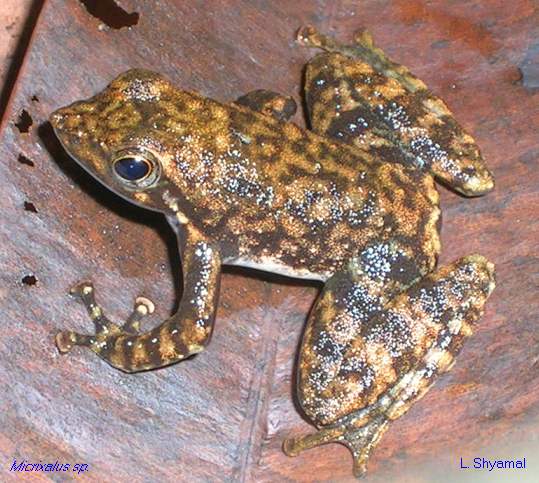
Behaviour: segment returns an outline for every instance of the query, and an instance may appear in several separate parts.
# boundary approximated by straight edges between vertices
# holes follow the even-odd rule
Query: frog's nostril
[[[61,110],[60,110],[56,110],[58,111],[53,112],[50,117],[49,120],[54,129],[59,129],[63,126],[65,118],[64,112],[63,114]]]

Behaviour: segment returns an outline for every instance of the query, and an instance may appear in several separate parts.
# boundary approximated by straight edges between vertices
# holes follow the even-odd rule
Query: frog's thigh
[[[279,120],[286,121],[288,120],[296,113],[297,107],[296,103],[292,97],[286,96],[272,91],[264,90],[256,90],[250,92],[239,98],[235,102],[235,104],[241,105],[263,114],[271,116]]]
[[[367,362],[362,336],[370,320],[382,312],[391,299],[406,289],[429,271],[434,264],[434,257],[417,253],[414,247],[404,245],[392,239],[371,243],[349,262],[344,271],[337,273],[328,280],[309,317],[301,348],[298,386],[299,398],[307,415],[317,423],[327,424],[365,405],[364,395],[358,399],[358,391],[361,387],[368,388],[373,375],[372,369]],[[325,393],[346,384],[349,378],[356,382],[348,387],[355,389],[345,393],[340,391],[336,402]]]
[[[311,30],[301,40],[312,46],[318,46],[328,51],[313,58],[307,66],[305,80],[306,102],[313,130],[320,134],[338,139],[380,158],[397,162],[430,172],[445,183],[466,195],[481,195],[493,188],[493,178],[483,161],[478,147],[473,138],[464,131],[444,102],[429,91],[425,84],[411,73],[408,69],[389,60],[382,51],[374,46],[369,36],[364,34],[356,39],[358,43],[352,46],[342,45]]]
[[[353,305],[343,311],[340,296],[323,294],[308,324],[300,358],[298,397],[306,413],[322,431],[315,434],[285,442],[285,452],[295,454],[304,449],[328,442],[342,442],[353,451],[356,474],[363,474],[371,450],[387,428],[388,421],[399,417],[424,394],[439,374],[449,369],[466,336],[471,335],[473,326],[482,313],[485,302],[494,286],[493,265],[481,256],[474,255],[464,258],[427,276],[393,299],[367,321],[356,316]],[[360,314],[370,302],[368,297],[358,299],[357,308]]]
[[[322,53],[311,59],[306,68],[305,83],[305,100],[311,127],[314,132],[357,147],[359,154],[408,165],[412,164],[414,158],[406,151],[376,110],[380,100],[376,97],[374,105],[371,100],[375,87],[374,82],[380,76],[374,72],[371,66],[359,60],[353,60],[336,53]]]

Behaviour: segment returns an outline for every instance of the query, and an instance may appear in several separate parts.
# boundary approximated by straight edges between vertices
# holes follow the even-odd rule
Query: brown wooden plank
[[[178,84],[224,101],[262,87],[299,97],[302,65],[312,53],[293,44],[295,29],[308,22],[345,40],[361,25],[369,29],[380,46],[419,75],[450,105],[459,120],[474,134],[496,176],[497,190],[483,198],[469,200],[441,189],[444,221],[442,263],[471,252],[483,253],[497,264],[498,285],[475,337],[467,343],[453,371],[442,378],[429,394],[389,430],[371,460],[369,481],[432,481],[459,476],[459,457],[529,456],[538,453],[533,441],[539,427],[539,317],[538,276],[539,96],[529,59],[536,57],[538,17],[534,0],[453,2],[416,0],[311,2],[307,1],[150,2],[121,0],[122,7],[141,16],[135,27],[106,29],[77,0],[49,0],[44,7],[0,133],[2,204],[0,230],[2,325],[0,332],[0,452],[3,462],[1,480],[17,480],[8,470],[13,459],[90,463],[88,481],[351,481],[351,460],[345,448],[333,444],[289,459],[279,449],[284,436],[312,430],[296,410],[292,394],[292,374],[299,337],[317,288],[230,270],[224,278],[215,334],[208,350],[193,359],[167,369],[133,376],[117,372],[87,351],[59,357],[52,342],[56,328],[90,328],[82,308],[66,296],[67,289],[78,280],[91,277],[109,314],[120,318],[129,312],[134,297],[143,293],[158,302],[156,319],[168,316],[176,302],[180,268],[173,235],[163,220],[129,205],[97,184],[61,151],[45,121],[53,109],[97,92],[121,71],[138,66],[162,71]],[[15,124],[24,108],[34,120],[27,133],[21,133]],[[38,278],[34,286],[21,283],[30,274]],[[24,202],[32,202],[38,213],[24,210]],[[38,475],[31,481],[49,481]]]

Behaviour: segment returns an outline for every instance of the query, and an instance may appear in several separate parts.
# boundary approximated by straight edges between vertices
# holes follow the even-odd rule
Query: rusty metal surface
[[[4,0],[0,5],[0,90],[4,84],[9,72],[11,64],[16,60],[17,52],[17,46],[21,39],[23,33],[25,21],[28,15],[34,0]]]
[[[137,375],[119,373],[85,350],[61,358],[52,344],[57,328],[90,329],[83,309],[67,296],[67,289],[78,280],[92,278],[104,307],[116,319],[128,315],[135,297],[142,293],[158,303],[154,321],[167,317],[177,303],[181,272],[173,234],[163,219],[127,204],[96,183],[62,152],[45,121],[53,109],[97,92],[119,73],[134,66],[162,71],[179,85],[221,100],[233,99],[250,90],[264,88],[299,97],[302,66],[311,53],[293,44],[295,29],[308,22],[345,40],[360,26],[368,27],[381,47],[420,76],[448,103],[457,117],[476,138],[497,179],[496,191],[481,199],[465,199],[441,188],[444,215],[442,263],[476,251],[496,262],[499,281],[475,336],[467,343],[454,368],[405,417],[393,424],[371,459],[369,481],[425,481],[458,476],[458,459],[501,452],[507,457],[530,456],[539,427],[539,299],[538,295],[539,185],[539,92],[537,87],[537,12],[534,0],[453,2],[416,0],[339,2],[278,1],[180,2],[121,0],[121,5],[128,13],[139,12],[138,22],[130,28],[107,28],[78,1],[50,0],[45,4],[0,132],[1,242],[0,425],[1,480],[18,480],[8,469],[13,459],[90,464],[87,481],[351,481],[351,460],[345,448],[332,444],[289,459],[280,451],[283,437],[312,429],[297,411],[293,397],[293,369],[300,333],[318,288],[232,269],[224,276],[215,333],[209,349],[193,359],[165,369]],[[34,475],[32,481],[68,481],[72,475]],[[24,109],[33,123],[18,122]]]

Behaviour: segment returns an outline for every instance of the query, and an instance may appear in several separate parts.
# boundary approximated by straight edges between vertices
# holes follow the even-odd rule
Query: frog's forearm
[[[178,361],[201,351],[208,342],[212,332],[213,325],[218,295],[221,264],[218,250],[210,244],[204,241],[200,241],[187,247],[183,254],[184,289],[178,312],[158,327],[137,338],[145,350],[138,356],[133,352],[127,361],[130,366],[126,368],[129,372],[158,368]],[[133,345],[138,341],[133,340]]]
[[[124,327],[119,327],[108,320],[94,300],[93,287],[89,284],[83,284],[76,289],[76,293],[80,296],[96,326],[96,336],[83,335],[72,332],[61,332],[56,339],[60,352],[67,352],[75,345],[87,346],[113,366],[127,372],[134,372],[162,367],[183,359],[201,351],[207,343],[211,335],[218,294],[221,263],[218,250],[207,241],[188,241],[183,251],[184,291],[177,313],[157,327],[139,335],[134,335]],[[147,305],[139,300],[134,313],[143,313],[148,311]]]

